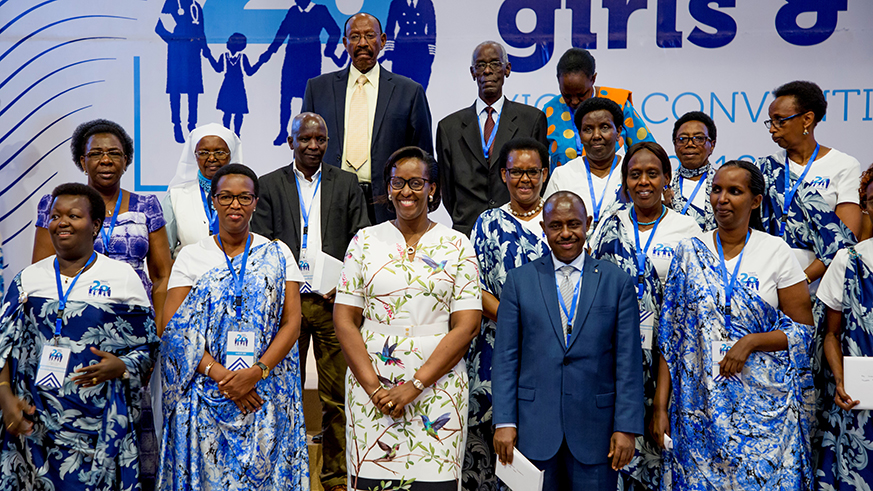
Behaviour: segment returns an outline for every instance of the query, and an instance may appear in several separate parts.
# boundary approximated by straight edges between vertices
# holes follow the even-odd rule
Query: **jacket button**
[[[570,363],[569,359],[566,359],[566,357],[563,361],[563,365],[566,366],[570,364]]]

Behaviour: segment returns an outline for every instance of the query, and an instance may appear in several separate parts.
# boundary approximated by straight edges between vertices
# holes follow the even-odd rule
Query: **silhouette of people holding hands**
[[[388,18],[385,29],[388,40],[384,49],[384,57],[393,61],[391,69],[394,73],[406,76],[419,83],[426,90],[428,85],[436,50],[436,22],[434,6],[432,0],[392,0],[389,9]]]
[[[290,8],[278,29],[274,40],[259,59],[259,64],[268,61],[288,38],[281,78],[280,103],[280,131],[274,142],[277,147],[286,144],[288,133],[287,129],[291,114],[291,103],[293,98],[303,98],[308,80],[321,74],[321,42],[320,37],[322,30],[327,32],[328,38],[323,55],[331,58],[338,67],[345,66],[349,55],[343,51],[341,56],[336,55],[336,49],[341,37],[341,30],[325,5],[314,4],[309,0],[296,0],[296,4]]]
[[[219,91],[216,108],[224,112],[222,120],[224,126],[229,130],[232,116],[234,125],[233,130],[239,137],[244,115],[248,113],[247,97],[244,82],[243,69],[248,76],[253,76],[264,62],[260,61],[253,66],[249,62],[248,57],[242,52],[247,44],[247,37],[240,33],[233,33],[227,41],[227,52],[221,55],[216,61],[209,52],[205,53],[216,73],[226,72]]]
[[[165,0],[155,31],[167,44],[167,76],[166,91],[170,97],[171,119],[174,126],[174,137],[177,142],[184,143],[185,139],[181,127],[181,116],[180,112],[181,94],[188,94],[188,131],[193,130],[197,124],[198,96],[204,92],[202,79],[201,52],[211,59],[211,55],[205,39],[203,11],[201,6],[193,0]]]

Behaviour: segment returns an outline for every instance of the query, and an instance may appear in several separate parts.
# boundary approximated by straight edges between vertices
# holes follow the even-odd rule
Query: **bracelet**
[[[377,393],[384,388],[380,385],[370,394],[369,398],[372,402],[372,399],[375,395]]]
[[[210,375],[208,375],[210,370],[215,363],[215,360],[211,361],[206,367],[204,371],[204,375],[208,377]]]
[[[9,382],[5,381],[1,382],[0,383],[0,387],[4,386],[9,386],[11,390],[11,386]]]
[[[812,282],[812,281],[806,273],[805,276],[806,278],[807,284],[811,284]]]

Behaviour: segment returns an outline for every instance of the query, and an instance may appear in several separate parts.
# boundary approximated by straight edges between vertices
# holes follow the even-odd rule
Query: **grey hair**
[[[471,66],[475,66],[476,60],[476,55],[480,49],[487,45],[492,44],[497,46],[500,52],[500,56],[501,60],[504,64],[508,64],[508,55],[505,48],[501,43],[494,41],[489,40],[483,42],[476,46],[473,52],[471,59]]]

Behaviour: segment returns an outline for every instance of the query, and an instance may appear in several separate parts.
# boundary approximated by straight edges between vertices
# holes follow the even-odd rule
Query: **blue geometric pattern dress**
[[[466,356],[470,387],[467,440],[462,479],[464,490],[500,490],[494,472],[496,462],[493,445],[491,376],[493,351],[496,332],[496,322],[483,317],[479,333],[473,340]],[[503,209],[493,208],[482,213],[478,219],[471,234],[471,240],[480,265],[480,281],[483,289],[493,295],[499,300],[507,273],[513,269],[550,253],[549,248],[542,234],[534,234]],[[539,222],[539,217],[534,217],[530,221]]]
[[[100,360],[88,348],[92,347],[115,354],[125,363],[130,379],[115,378],[93,387],[76,386],[67,376],[59,389],[46,389],[35,384],[42,347],[53,340],[59,300],[26,295],[23,291],[20,274],[13,279],[6,294],[0,319],[0,370],[10,360],[11,382],[14,393],[36,407],[32,436],[13,437],[1,428],[2,446],[0,453],[0,490],[73,490],[106,491],[139,489],[140,469],[135,423],[139,420],[141,388],[147,383],[156,354],[158,343],[151,308],[118,303],[95,303],[68,300],[58,346],[71,348],[69,372]]]
[[[838,407],[831,398],[825,401],[824,418],[819,421],[822,440],[821,461],[817,471],[816,489],[821,491],[846,490],[869,491],[873,478],[873,424],[870,410],[857,410],[845,411]],[[841,340],[843,356],[873,356],[873,272],[861,259],[853,248],[849,248],[849,259],[845,272],[842,308],[843,322]]]
[[[735,286],[731,302],[731,328],[726,329],[724,307],[725,287],[718,258],[696,237],[679,242],[666,284],[659,328],[659,346],[669,368],[672,385],[670,421],[674,450],[664,455],[664,479],[672,478],[672,490],[807,490],[812,484],[810,431],[813,423],[814,390],[810,371],[812,328],[794,322],[742,284]],[[751,353],[744,366],[740,381],[731,380],[715,381],[712,375],[712,342],[741,339],[744,335],[782,330],[788,338],[788,348],[784,351]]]
[[[195,371],[207,350],[220,364],[226,361],[227,336],[229,331],[249,331],[255,333],[255,354],[257,360],[264,353],[278,332],[285,298],[286,268],[285,258],[278,244],[272,242],[251,248],[244,277],[242,319],[238,322],[235,314],[233,278],[224,261],[200,277],[169,323],[162,338],[162,363],[164,432],[162,437],[159,490],[309,490],[308,455],[303,415],[299,358],[296,344],[266,378],[257,382],[255,389],[264,403],[260,409],[244,416],[234,402],[222,395],[215,381]],[[233,269],[238,272],[243,258],[242,254],[232,258]]]

